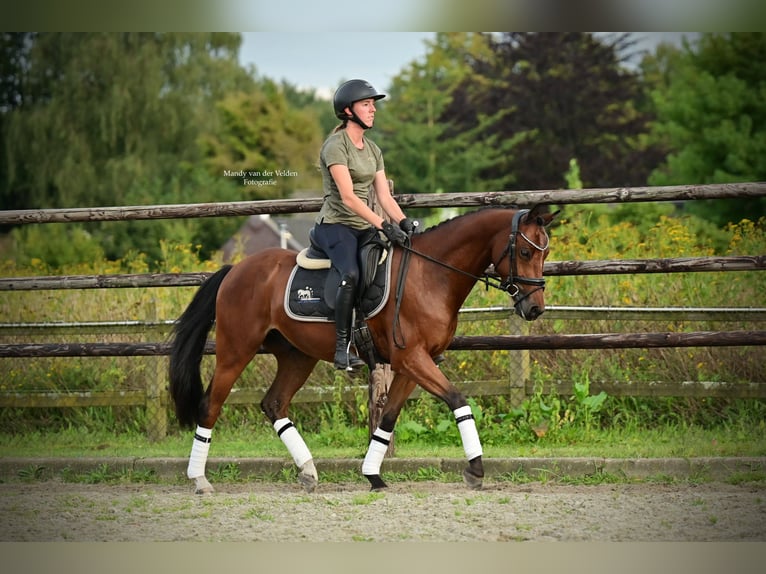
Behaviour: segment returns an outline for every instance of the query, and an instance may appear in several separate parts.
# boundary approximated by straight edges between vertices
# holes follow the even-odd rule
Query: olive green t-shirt
[[[350,139],[345,129],[328,137],[320,150],[320,165],[323,181],[323,191],[324,199],[322,207],[317,217],[317,222],[332,223],[342,223],[357,229],[365,229],[371,226],[368,222],[347,208],[342,202],[338,188],[329,171],[330,166],[340,164],[348,167],[353,184],[353,192],[366,203],[370,189],[376,173],[384,169],[382,152],[374,142],[363,136],[363,149],[358,149]]]

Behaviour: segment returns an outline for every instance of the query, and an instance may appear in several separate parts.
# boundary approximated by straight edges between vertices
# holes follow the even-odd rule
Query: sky
[[[244,32],[239,61],[246,66],[253,64],[258,75],[278,81],[285,80],[300,88],[316,88],[319,94],[329,98],[340,83],[348,79],[361,78],[367,80],[380,92],[386,92],[393,77],[411,62],[424,56],[427,51],[426,40],[435,38],[435,32],[357,32],[353,33],[321,32],[312,33],[300,32]]]
[[[435,32],[244,32],[239,56],[242,66],[253,65],[258,76],[267,77],[278,82],[284,80],[299,88],[315,88],[320,95],[329,99],[338,85],[347,79],[360,78],[367,80],[380,92],[386,92],[393,78],[410,63],[425,56],[428,49],[426,41],[435,39]],[[682,33],[670,32],[641,32],[636,34],[642,48],[652,50],[658,41],[680,42]]]

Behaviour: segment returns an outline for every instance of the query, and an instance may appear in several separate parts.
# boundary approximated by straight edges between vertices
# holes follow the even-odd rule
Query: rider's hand
[[[401,230],[405,232],[408,236],[412,236],[417,226],[417,222],[414,221],[408,218],[404,218],[399,222],[399,226]]]
[[[397,245],[404,246],[408,241],[408,236],[401,228],[390,223],[391,222],[384,221],[382,225],[382,230],[384,234],[390,242]]]

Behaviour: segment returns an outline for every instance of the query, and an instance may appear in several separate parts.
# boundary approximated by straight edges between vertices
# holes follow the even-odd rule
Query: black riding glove
[[[417,226],[417,222],[414,221],[408,218],[404,218],[399,222],[399,226],[401,230],[405,232],[408,236],[412,236]]]
[[[408,241],[408,237],[404,231],[399,227],[395,226],[389,222],[385,221],[382,225],[382,230],[384,234],[390,242],[397,245],[404,246]]]

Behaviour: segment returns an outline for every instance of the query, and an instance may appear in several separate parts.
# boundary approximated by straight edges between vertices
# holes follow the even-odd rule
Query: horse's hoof
[[[365,475],[371,485],[371,491],[379,491],[387,488],[387,484],[383,481],[380,475]]]
[[[312,458],[303,464],[298,470],[298,479],[301,484],[308,493],[314,492],[318,483],[318,474]]]
[[[317,487],[318,481],[316,476],[310,474],[302,473],[298,473],[298,479],[302,486],[303,486],[307,493],[313,493]]]
[[[195,494],[202,495],[211,494],[215,492],[214,488],[204,476],[194,478],[195,484]]]
[[[483,477],[479,477],[471,473],[468,468],[463,471],[463,476],[464,482],[467,487],[472,490],[481,490],[483,483]]]

